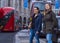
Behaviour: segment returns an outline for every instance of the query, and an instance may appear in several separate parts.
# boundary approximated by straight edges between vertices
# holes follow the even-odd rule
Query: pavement
[[[22,30],[18,32],[7,33],[9,32],[5,33],[0,33],[0,43],[29,43],[29,31],[27,30]],[[39,41],[40,39],[40,43],[46,43],[46,39],[42,38],[44,39],[40,38]],[[36,43],[36,40],[34,36],[33,43]],[[60,39],[59,37],[58,42],[60,43]]]
[[[16,37],[14,37],[16,33],[12,33],[4,32],[6,33],[2,32],[0,34],[0,43],[14,43],[15,42],[14,39]]]
[[[29,43],[29,31],[27,30],[22,30],[16,34],[15,37],[15,43]],[[46,39],[40,39],[40,43],[46,43]],[[36,40],[34,36],[33,43],[36,43]]]

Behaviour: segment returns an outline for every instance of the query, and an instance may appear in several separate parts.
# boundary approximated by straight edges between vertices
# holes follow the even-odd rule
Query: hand
[[[30,29],[31,27],[31,23],[30,21],[28,28]]]
[[[45,10],[43,11],[44,17],[46,15],[46,11]]]
[[[37,30],[36,34],[40,33],[38,32]]]
[[[28,28],[29,30],[31,27],[31,25],[29,25]]]

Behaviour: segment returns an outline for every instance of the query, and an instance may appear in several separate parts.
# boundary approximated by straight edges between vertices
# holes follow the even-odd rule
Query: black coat
[[[34,14],[32,17],[32,23],[31,26],[32,24],[31,28],[37,31],[41,31],[42,27],[42,14],[39,13],[37,17],[34,18]]]
[[[56,21],[56,14],[55,16],[54,12],[50,11],[48,13],[47,12],[45,16],[44,14],[43,20],[44,26],[43,27],[45,32],[48,33],[54,33],[55,24],[56,25],[58,25],[54,22]]]

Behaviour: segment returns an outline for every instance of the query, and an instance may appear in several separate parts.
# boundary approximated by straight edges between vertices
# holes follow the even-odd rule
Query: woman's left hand
[[[38,32],[37,30],[36,34],[40,33]]]

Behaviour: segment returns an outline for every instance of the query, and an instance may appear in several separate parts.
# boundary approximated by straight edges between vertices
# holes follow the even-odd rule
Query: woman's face
[[[45,9],[47,10],[51,9],[50,8],[49,4],[45,4]]]
[[[38,13],[38,9],[36,8],[34,8],[34,12],[35,14]]]

